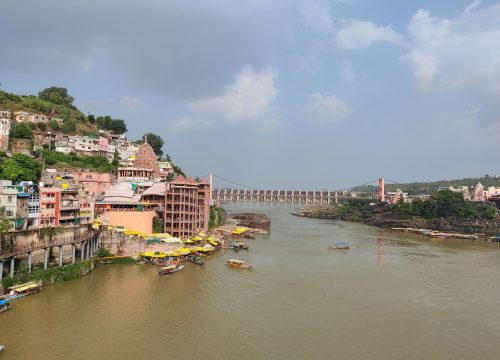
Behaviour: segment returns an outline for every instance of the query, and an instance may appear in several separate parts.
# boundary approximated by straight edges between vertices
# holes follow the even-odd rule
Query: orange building
[[[176,237],[188,237],[196,234],[200,231],[207,231],[208,227],[210,207],[210,194],[211,188],[209,183],[205,180],[197,181],[191,178],[185,178],[181,176],[166,184],[164,215],[164,230]]]

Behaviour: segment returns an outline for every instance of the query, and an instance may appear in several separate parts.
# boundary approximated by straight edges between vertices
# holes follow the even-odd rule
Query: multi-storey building
[[[166,184],[164,212],[164,229],[176,237],[188,237],[197,234],[200,230],[208,231],[208,226],[210,206],[210,185],[205,179],[198,182],[193,179],[180,176]]]
[[[75,225],[79,224],[80,218],[80,209],[79,192],[77,188],[68,186],[69,187],[63,187],[60,193],[60,212],[59,221],[60,225]]]
[[[32,192],[29,199],[28,206],[28,227],[32,228],[34,227],[38,227],[39,225],[40,211],[40,196],[38,192]]]
[[[4,207],[4,216],[9,219],[10,223],[10,227],[12,230],[15,226],[15,221],[17,209],[17,197],[18,191],[17,187],[13,186],[11,181],[5,181],[2,181],[2,185],[0,188],[0,207]]]
[[[7,110],[0,110],[0,150],[2,151],[6,151],[8,150],[9,142],[9,138],[11,126],[11,112]]]
[[[82,170],[83,171],[75,172],[71,173],[70,175],[77,186],[79,186],[82,190],[84,195],[89,196],[93,199],[97,198],[99,196],[103,196],[110,187],[112,180],[112,175],[109,173],[98,173],[98,172]]]
[[[55,227],[60,225],[60,217],[61,195],[61,188],[51,187],[40,187],[39,191],[40,195],[40,227]]]

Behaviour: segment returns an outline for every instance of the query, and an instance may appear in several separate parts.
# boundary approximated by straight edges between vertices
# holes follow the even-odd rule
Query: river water
[[[184,271],[159,279],[156,275],[157,268],[150,265],[117,265],[101,266],[82,279],[45,287],[41,293],[14,302],[14,308],[0,315],[0,343],[6,345],[1,359],[254,359],[500,359],[500,245],[488,242],[456,240],[434,240],[346,222],[299,218],[288,215],[291,208],[281,205],[244,205],[232,206],[240,211],[262,211],[272,219],[271,234],[250,241],[249,252],[240,251],[238,256],[254,266],[254,271],[226,269],[225,259],[235,256],[230,252],[201,266],[187,263]],[[348,241],[352,248],[347,251],[329,251],[328,247],[336,241]]]

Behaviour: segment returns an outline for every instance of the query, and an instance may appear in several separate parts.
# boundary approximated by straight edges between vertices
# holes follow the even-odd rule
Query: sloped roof
[[[150,187],[146,190],[144,191],[142,195],[165,195],[166,189],[166,183],[162,182],[156,182]]]

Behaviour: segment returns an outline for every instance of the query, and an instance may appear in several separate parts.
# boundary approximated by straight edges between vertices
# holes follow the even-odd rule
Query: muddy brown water
[[[500,244],[479,241],[438,240],[345,222],[299,218],[288,215],[290,207],[282,205],[253,205],[230,205],[238,211],[262,211],[272,219],[271,234],[249,241],[250,251],[239,251],[238,256],[253,265],[253,271],[227,269],[224,265],[226,259],[235,256],[230,252],[201,266],[187,264],[184,270],[171,276],[156,277],[157,268],[150,265],[117,265],[101,266],[82,279],[45,287],[41,293],[13,302],[14,308],[0,315],[0,343],[7,346],[0,359],[363,359],[500,359]],[[347,241],[352,246],[349,251],[329,251],[328,247],[337,241]]]

